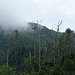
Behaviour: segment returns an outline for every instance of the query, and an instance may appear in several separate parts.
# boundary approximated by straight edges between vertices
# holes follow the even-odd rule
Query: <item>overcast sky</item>
[[[10,23],[8,24],[12,23],[25,22],[33,22],[31,21],[35,22],[42,20],[42,23],[41,24],[49,28],[50,29],[52,29],[52,25],[54,24],[58,24],[58,20],[59,21],[63,20],[63,22],[60,28],[60,31],[65,31],[66,28],[72,28],[70,29],[75,30],[75,0],[0,0],[0,23]],[[53,26],[54,29],[56,29],[56,26]]]

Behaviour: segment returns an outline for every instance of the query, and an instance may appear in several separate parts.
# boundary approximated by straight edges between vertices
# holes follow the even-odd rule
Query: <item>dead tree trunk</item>
[[[7,56],[7,67],[8,69],[9,59],[9,49],[10,45],[9,47],[10,43],[10,32],[9,30],[8,39],[8,45]]]
[[[39,70],[40,68],[40,64],[41,58],[40,54],[41,50],[40,43],[40,24],[39,25],[37,21],[37,23],[39,28]],[[41,19],[40,23],[42,22],[42,21]]]
[[[40,66],[40,24],[39,26],[39,68]]]
[[[61,50],[57,49],[56,44],[57,46],[58,35],[60,26],[62,23],[62,21],[60,21],[59,20],[58,25],[54,25],[57,26],[56,36],[55,43],[55,48],[58,52],[58,56],[60,59],[60,51]],[[56,50],[55,52],[55,58],[56,56]]]
[[[45,61],[47,58],[47,31],[46,33],[45,44],[46,45],[45,50],[46,48],[45,53]]]

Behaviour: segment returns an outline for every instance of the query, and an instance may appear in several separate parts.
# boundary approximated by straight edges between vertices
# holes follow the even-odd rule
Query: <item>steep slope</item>
[[[49,30],[49,29],[45,27],[37,24],[35,23],[28,23],[29,27],[25,30],[24,29],[26,28],[22,27],[24,28],[18,28],[20,29],[16,28],[17,32],[18,30],[18,35],[20,35],[16,38],[18,39],[15,39],[16,35],[16,34],[15,30],[12,30],[8,31],[10,30],[5,31],[7,30],[2,30],[2,28],[0,28],[0,59],[1,61],[0,62],[1,64],[6,63],[7,55],[7,51],[9,47],[9,64],[13,66],[15,63],[15,58],[17,58],[18,67],[22,62],[24,58],[25,59],[29,57],[29,53],[31,50],[31,56],[34,56],[34,29],[35,31],[35,49],[37,57],[38,57],[39,43],[39,26],[40,26],[40,43],[41,41],[40,45],[41,49],[41,54],[43,52],[44,54],[46,47],[47,45],[48,47],[48,44],[52,43],[50,42],[55,43],[56,41],[56,39],[57,35],[56,37],[57,33],[55,31],[51,30]],[[48,49],[48,50],[50,53],[52,49]],[[62,35],[60,34],[62,33],[58,33],[58,36]],[[13,44],[17,42],[19,44]],[[10,42],[9,39],[9,35],[10,37]],[[8,43],[10,43],[9,45],[8,47]],[[16,49],[16,53],[15,55],[15,51]],[[35,27],[36,25],[36,29]]]

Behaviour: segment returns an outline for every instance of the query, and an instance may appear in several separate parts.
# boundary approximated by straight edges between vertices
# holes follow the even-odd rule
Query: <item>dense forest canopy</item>
[[[0,28],[0,75],[75,75],[75,33],[70,28],[66,29],[66,31],[62,33],[57,31],[50,30],[47,28],[36,23],[33,23],[29,22],[28,25],[27,29],[21,27],[21,28],[12,29],[10,28],[6,30],[1,27]]]

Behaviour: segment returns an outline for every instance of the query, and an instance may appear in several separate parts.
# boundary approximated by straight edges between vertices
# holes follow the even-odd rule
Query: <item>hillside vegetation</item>
[[[52,31],[54,30],[49,30],[49,29],[36,23],[28,23],[29,25],[29,27],[25,30],[24,26],[23,28],[10,29],[6,30],[4,30],[1,26],[0,29],[0,75],[75,75],[75,34],[72,30],[68,28],[64,33],[58,32]]]

